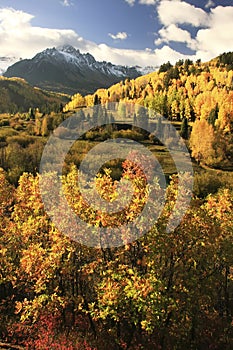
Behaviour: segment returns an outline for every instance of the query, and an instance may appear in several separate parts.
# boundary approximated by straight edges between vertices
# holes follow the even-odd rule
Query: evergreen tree
[[[187,118],[183,118],[181,126],[181,130],[180,133],[181,137],[187,140],[188,139],[189,131],[188,122]]]
[[[172,68],[172,64],[168,61],[168,62],[161,65],[159,71],[159,73],[163,72],[167,72],[168,70]]]
[[[29,113],[28,111],[29,119],[34,120],[35,118],[35,114],[33,108],[29,108]]]
[[[101,103],[99,102],[101,102],[99,97],[98,94],[95,94],[94,99],[94,105],[97,105]]]
[[[208,118],[208,123],[214,127],[215,127],[215,121],[217,120],[219,111],[218,105],[217,103],[216,107],[211,110]]]

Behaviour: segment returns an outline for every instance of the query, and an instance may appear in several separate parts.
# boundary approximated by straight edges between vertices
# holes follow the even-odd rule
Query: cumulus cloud
[[[139,4],[146,5],[155,5],[157,1],[158,0],[139,0]]]
[[[19,57],[31,57],[39,51],[47,47],[52,47],[56,45],[62,45],[68,42],[72,44],[78,43],[82,45],[82,39],[75,31],[71,30],[52,29],[33,26],[31,25],[31,21],[34,17],[33,15],[20,11],[9,8],[0,9],[0,40],[1,54]]]
[[[124,0],[131,6],[133,6],[135,4],[135,0]]]
[[[170,1],[161,1],[158,7],[158,15],[160,20],[163,25],[168,26],[172,24],[189,24],[195,27],[206,26],[208,25],[208,19],[209,21],[208,15],[205,11],[186,2],[182,1]]]
[[[168,60],[173,63],[180,59],[189,58],[195,60],[200,57],[203,60],[207,60],[227,51],[233,50],[233,33],[232,28],[233,6],[224,7],[220,6],[211,9],[208,13],[184,2],[185,1],[163,1],[158,5],[159,13],[163,25],[159,32],[155,45],[163,44],[163,48],[137,50],[114,48],[103,43],[98,44],[81,37],[76,31],[69,29],[55,29],[38,27],[32,24],[33,15],[22,11],[18,11],[11,8],[4,8],[0,9],[0,38],[1,56],[10,56],[26,58],[30,58],[39,52],[50,47],[55,47],[66,44],[72,45],[82,52],[90,52],[97,60],[102,61],[107,59],[115,64],[149,66],[159,66]],[[193,55],[186,56],[170,48],[168,44],[172,41],[184,43],[191,48],[197,52]],[[195,38],[186,30],[180,28],[180,24],[188,23],[196,26],[200,25],[201,27],[197,29]],[[178,5],[178,11],[172,14],[172,8],[168,6],[166,17],[163,8],[164,3],[172,4],[173,8],[173,12],[175,12],[174,4]],[[118,34],[121,33],[122,41],[125,35],[120,32],[112,36],[119,38]],[[186,7],[189,11],[189,16],[184,12]]]
[[[172,41],[185,43],[189,48],[196,51],[195,56],[204,60],[208,60],[224,52],[233,50],[233,33],[232,28],[233,6],[219,6],[210,9],[210,12],[206,12],[199,8],[182,1],[162,1],[158,6],[158,15],[163,26],[158,33],[158,37],[155,41],[156,46],[164,43],[168,44]],[[197,28],[196,35],[192,38],[189,31],[181,29],[179,26],[184,24],[192,25]],[[208,7],[213,4],[212,0],[207,2]]]
[[[153,66],[157,67],[168,60],[172,63],[174,63],[178,60],[187,58],[187,56],[177,52],[166,45],[161,49],[149,50],[124,50],[110,47],[105,44],[101,44],[92,48],[92,54],[100,60],[106,60],[106,57],[108,57],[110,61],[117,64],[128,65],[133,65],[131,66],[139,65],[143,67],[148,66]],[[188,57],[192,59],[191,55]]]
[[[30,58],[39,52],[49,47],[56,47],[66,44],[70,44],[77,48],[82,52],[90,52],[97,60],[101,61],[106,60],[106,56],[112,63],[125,65],[154,66],[158,66],[168,60],[174,63],[176,59],[184,56],[165,46],[161,49],[152,50],[150,49],[140,50],[120,49],[111,47],[103,43],[98,45],[94,42],[86,40],[73,30],[52,29],[33,26],[31,22],[34,17],[33,15],[20,11],[9,8],[5,9],[0,9],[0,35],[1,55],[9,56],[13,56],[25,58]],[[124,31],[120,35],[116,34],[115,37],[125,37]]]
[[[63,0],[61,3],[63,6],[68,7],[72,6],[72,2],[69,0]]]
[[[208,0],[205,6],[206,9],[207,7],[207,9],[215,6],[215,4],[212,0]]]
[[[139,4],[146,5],[154,5],[160,0],[139,0]],[[134,5],[136,1],[134,0],[124,0],[131,6],[133,6]]]
[[[162,62],[163,63],[169,61],[174,64],[176,62],[179,60],[184,59],[190,58],[191,59],[195,59],[195,56],[188,56],[180,53],[174,50],[167,45],[166,45],[159,49],[154,50],[154,53],[157,59],[157,62],[161,62],[159,64],[160,66]]]
[[[159,35],[159,39],[155,40],[155,45],[159,45],[165,42],[165,43],[169,43],[171,41],[186,43],[188,47],[192,48],[194,49],[196,45],[196,41],[192,39],[190,32],[187,31],[180,28],[176,25],[172,24],[167,27],[162,28],[158,33]]]
[[[197,47],[197,55],[207,60],[216,56],[224,52],[233,50],[233,33],[232,29],[233,7],[231,6],[226,7],[220,6],[212,9],[209,15],[209,27],[199,30],[196,37]]]
[[[128,38],[128,34],[125,32],[119,32],[116,34],[115,35],[110,33],[108,34],[112,39],[117,40],[117,39],[120,40],[124,40]]]

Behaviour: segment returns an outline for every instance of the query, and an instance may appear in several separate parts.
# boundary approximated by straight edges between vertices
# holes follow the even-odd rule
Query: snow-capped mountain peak
[[[14,76],[23,78],[32,84],[46,89],[64,92],[73,93],[81,92],[82,93],[92,93],[97,89],[107,87],[120,81],[127,78],[133,79],[141,75],[140,71],[135,67],[130,67],[118,65],[115,65],[110,62],[103,61],[103,62],[96,61],[94,57],[89,53],[82,53],[77,49],[69,45],[65,45],[54,48],[48,48],[41,52],[31,59],[21,61],[8,68],[5,74],[6,77],[10,77]]]
[[[77,55],[77,53],[80,54],[80,53],[79,49],[75,49],[73,46],[66,44],[67,45],[58,46],[57,49],[59,51],[68,53],[73,55]]]

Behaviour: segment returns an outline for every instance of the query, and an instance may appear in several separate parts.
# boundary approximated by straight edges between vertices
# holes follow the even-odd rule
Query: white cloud
[[[124,0],[131,6],[133,6],[135,4],[135,0]]]
[[[158,38],[160,39],[155,40],[155,44],[158,45],[159,45],[165,42],[165,43],[169,43],[171,41],[186,43],[190,48],[195,48],[195,40],[193,40],[190,33],[186,30],[184,30],[180,28],[176,25],[174,24],[172,24],[167,27],[162,28],[158,33],[160,37]]]
[[[22,11],[17,11],[11,8],[2,8],[4,9],[0,9],[0,16],[1,30],[3,31],[8,29],[13,28],[17,29],[19,27],[23,28],[28,25],[28,24],[34,17],[33,15],[26,13]]]
[[[69,0],[63,0],[61,3],[63,6],[68,7],[72,6],[72,2]]]
[[[139,0],[139,4],[146,5],[155,5],[157,1],[158,0]]]
[[[188,47],[196,51],[195,58],[200,58],[205,61],[217,56],[222,53],[233,50],[233,33],[232,28],[233,6],[218,6],[212,9],[208,12],[182,1],[166,1],[161,2],[158,7],[159,18],[164,26],[158,31],[158,37],[155,41],[156,46],[164,43],[169,44],[170,41],[185,43]],[[186,30],[179,28],[179,24],[186,24],[190,24],[196,27],[202,27],[197,30],[196,38],[192,38],[190,33]]]
[[[67,29],[54,29],[38,27],[32,24],[33,15],[20,11],[9,8],[5,8],[0,9],[0,38],[1,56],[10,56],[15,57],[30,58],[39,52],[50,47],[55,47],[66,44],[70,44],[77,48],[82,52],[90,52],[98,61],[108,60],[115,64],[149,66],[158,66],[167,61],[174,63],[178,60],[188,58],[195,60],[200,57],[203,61],[212,58],[223,52],[229,51],[233,51],[233,33],[232,28],[233,6],[225,7],[219,6],[211,9],[209,13],[205,12],[185,3],[177,1],[161,1],[164,3],[168,3],[184,4],[188,5],[190,17],[193,10],[193,17],[189,19],[188,23],[196,24],[201,23],[206,19],[206,27],[198,30],[195,38],[192,38],[189,32],[180,28],[178,23],[187,23],[180,7],[177,13],[172,17],[171,8],[167,8],[168,13],[163,27],[159,32],[159,36],[154,44],[165,44],[162,48],[139,50],[121,49],[111,47],[103,43],[99,45],[94,42],[86,40],[73,30]],[[183,42],[189,47],[196,50],[196,54],[191,56],[182,55],[169,47],[169,41]],[[162,10],[160,6],[160,14],[164,14]],[[196,14],[200,14],[199,21]]]
[[[196,38],[197,46],[197,55],[201,57],[206,60],[210,59],[224,52],[231,51],[233,50],[233,35],[232,26],[233,10],[232,6],[225,7],[219,6],[211,10],[209,17],[209,27],[205,29],[200,29],[197,34]]]
[[[73,5],[74,4],[70,1],[72,0],[63,0],[61,4],[66,7],[69,7]]]
[[[176,62],[181,59],[187,59],[185,58],[195,59],[195,56],[191,56],[184,55],[172,49],[168,46],[164,46],[160,49],[153,50],[157,59],[158,65],[160,65],[165,62],[169,61],[173,64]]]
[[[215,6],[215,4],[212,0],[208,0],[205,6],[206,9],[207,7],[207,9]]]
[[[125,50],[110,47],[105,44],[101,44],[92,48],[91,53],[99,60],[106,60],[106,56],[112,62],[116,64],[128,65],[132,66],[139,65],[143,67],[148,66],[160,66],[161,64],[170,60],[171,63],[175,63],[178,60],[187,58],[187,56],[183,55],[179,53],[167,46],[160,49],[150,50]],[[193,59],[190,55],[189,58]]]
[[[31,57],[39,51],[47,47],[52,47],[58,45],[62,45],[68,42],[75,44],[80,40],[80,36],[72,30],[51,29],[33,26],[31,25],[31,21],[34,17],[33,15],[20,11],[9,8],[0,9],[0,39],[1,55],[6,55],[20,57]]]
[[[161,49],[152,50],[150,49],[140,50],[120,49],[111,47],[103,43],[98,45],[94,42],[86,40],[80,36],[73,30],[52,29],[33,26],[31,20],[35,17],[30,14],[12,9],[7,8],[5,9],[0,9],[0,38],[1,56],[13,56],[25,58],[30,58],[39,52],[49,47],[55,47],[66,44],[70,44],[77,48],[82,52],[90,52],[97,60],[102,61],[107,59],[113,63],[125,65],[154,66],[158,66],[168,60],[175,62],[176,58],[184,57],[166,46]]]
[[[208,15],[205,11],[190,4],[184,1],[165,1],[161,1],[157,8],[160,21],[163,25],[168,26],[171,24],[190,24],[195,27],[203,26],[207,26],[208,22]]]
[[[128,34],[125,32],[119,32],[115,35],[110,33],[108,34],[112,39],[117,40],[117,39],[120,40],[124,40],[128,38]]]

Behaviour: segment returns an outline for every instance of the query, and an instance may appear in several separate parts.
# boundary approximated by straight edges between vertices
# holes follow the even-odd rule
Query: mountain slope
[[[8,78],[0,77],[0,113],[9,113],[24,112],[29,110],[29,108],[38,108],[42,111],[55,110],[59,108],[61,103],[63,104],[68,101],[68,97],[60,94],[51,93],[43,91],[37,88],[34,88],[22,79],[16,78]]]
[[[162,64],[158,71],[130,80],[126,79],[123,83],[118,83],[106,89],[99,89],[92,95],[88,95],[81,99],[78,95],[73,96],[71,101],[65,107],[65,111],[72,111],[81,105],[91,106],[97,95],[102,104],[113,102],[135,103],[143,105],[148,108],[156,115],[162,115],[170,120],[176,121],[180,121],[186,118],[192,122],[197,119],[207,120],[220,130],[223,130],[227,133],[233,133],[233,53],[229,52],[219,56],[208,62],[202,62],[198,59],[195,63],[188,59],[184,61],[180,60],[173,66],[169,63]]]
[[[105,88],[126,78],[136,78],[142,74],[135,68],[115,65],[109,62],[97,62],[94,57],[88,53],[83,55],[82,53],[71,46],[67,45],[62,47],[47,49],[42,52],[37,54],[34,58],[22,60],[9,67],[3,76],[10,77],[18,77],[23,78],[31,84],[47,90],[63,92],[71,94],[78,92],[84,94],[92,93],[98,88]]]

